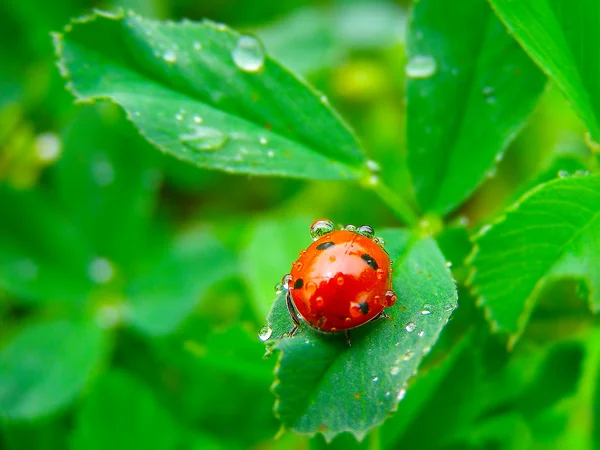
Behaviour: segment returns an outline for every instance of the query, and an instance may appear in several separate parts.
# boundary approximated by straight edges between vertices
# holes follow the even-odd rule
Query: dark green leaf
[[[72,450],[83,449],[89,450],[98,449],[131,449],[136,448],[175,449],[179,440],[177,427],[171,416],[156,400],[151,390],[142,383],[126,373],[113,370],[104,375],[95,386],[78,414],[71,442]]]
[[[233,274],[235,270],[235,261],[230,251],[211,234],[204,230],[191,230],[176,238],[166,252],[154,265],[133,280],[127,290],[130,312],[129,320],[133,326],[150,335],[159,335],[171,332],[191,313],[201,300],[207,289],[216,282]]]
[[[454,209],[485,179],[530,114],[544,85],[545,80],[542,74],[505,30],[503,25],[493,14],[485,0],[466,0],[459,2],[449,2],[445,0],[422,0],[414,5],[407,45],[409,60],[406,67],[407,79],[407,125],[408,163],[413,177],[417,198],[423,210],[444,214]]]
[[[595,311],[600,310],[600,276],[596,259],[600,251],[600,175],[561,178],[538,186],[526,194],[506,211],[506,215],[491,227],[485,227],[476,238],[476,245],[472,258],[473,271],[471,281],[473,292],[477,295],[494,330],[510,334],[512,344],[522,331],[533,307],[534,301],[544,281],[552,272],[554,267],[558,273],[574,274],[585,277],[592,287],[590,306]]]
[[[55,42],[64,76],[69,79],[69,86],[80,101],[108,98],[121,105],[146,139],[164,151],[200,166],[232,172],[323,179],[355,179],[361,175],[365,158],[353,134],[328,105],[327,101],[265,54],[260,43],[252,36],[241,36],[224,26],[209,22],[195,23],[187,21],[179,24],[157,22],[133,15],[118,17],[98,15],[76,21],[63,36],[55,35]]]
[[[567,0],[538,0],[534,1],[490,0],[491,4],[518,41],[545,73],[558,85],[585,123],[594,141],[600,142],[600,69],[598,43],[600,39],[600,4],[595,0],[579,0],[575,2]]]
[[[434,343],[456,305],[456,290],[445,260],[432,239],[417,239],[403,230],[389,230],[381,233],[388,244],[387,249],[394,263],[394,289],[398,295],[398,302],[388,311],[393,320],[379,320],[352,331],[352,346],[347,348],[343,335],[326,336],[310,330],[304,325],[294,337],[277,340],[274,346],[280,353],[274,390],[277,397],[276,412],[286,428],[308,434],[321,432],[328,441],[341,432],[350,432],[361,440],[366,432],[382,423],[391,412],[395,411],[406,390],[406,384]],[[286,314],[284,295],[276,299],[268,319],[273,340],[291,328],[290,318]]]
[[[78,322],[56,321],[28,326],[13,336],[0,352],[0,417],[12,420],[28,420],[49,414],[69,404],[85,387],[104,354],[105,338],[103,331],[94,323],[86,322]]]

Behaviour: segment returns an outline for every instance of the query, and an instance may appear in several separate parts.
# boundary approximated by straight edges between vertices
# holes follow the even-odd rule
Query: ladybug
[[[298,328],[301,316],[310,327],[320,332],[328,333],[345,332],[348,345],[350,345],[349,330],[360,326],[377,318],[390,318],[385,313],[384,309],[395,304],[397,296],[392,289],[392,270],[389,256],[383,247],[383,240],[374,237],[373,229],[367,225],[357,228],[351,225],[336,231],[332,222],[321,218],[311,225],[311,235],[314,241],[307,249],[300,252],[300,256],[293,264],[290,274],[283,278],[283,288],[287,290],[286,300],[288,310],[294,325],[288,335],[292,336]]]

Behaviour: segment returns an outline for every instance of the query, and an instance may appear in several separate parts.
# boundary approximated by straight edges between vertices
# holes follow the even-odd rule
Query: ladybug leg
[[[346,342],[348,347],[351,347],[351,339],[349,330],[345,330],[345,336]]]
[[[293,305],[290,292],[288,291],[286,295],[286,304],[291,318],[294,325],[292,329],[287,333],[290,337],[294,335],[294,334],[297,330],[299,328],[300,322],[298,315]]]
[[[385,319],[391,320],[392,318],[391,316],[387,315],[388,314],[384,311],[386,310],[382,310],[378,315],[374,317],[374,320]]]

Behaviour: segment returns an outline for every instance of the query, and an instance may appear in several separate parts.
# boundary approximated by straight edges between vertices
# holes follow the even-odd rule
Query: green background
[[[600,308],[600,210],[599,141],[600,7],[595,0],[512,0],[330,1],[248,1],[128,0],[124,2],[6,0],[0,8],[0,449],[317,449],[321,448],[526,449],[592,449],[600,447],[600,333],[596,313]],[[335,336],[324,336],[303,327],[294,338],[279,338],[291,325],[275,285],[310,241],[309,225],[322,216],[339,224],[372,225],[394,261],[394,288],[399,295],[390,320],[356,329],[351,349]],[[260,37],[258,71],[241,70],[232,58],[241,33]],[[272,330],[265,343],[257,337],[263,325]]]

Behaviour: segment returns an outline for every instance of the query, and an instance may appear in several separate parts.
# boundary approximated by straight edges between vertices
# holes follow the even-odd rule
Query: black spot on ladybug
[[[324,242],[320,244],[315,248],[318,250],[324,250],[331,247],[335,246],[335,243],[330,241],[326,242]]]
[[[369,255],[365,253],[361,257],[369,266],[375,270],[379,269],[378,268],[378,265],[374,259],[374,258]]]
[[[367,302],[365,301],[364,301],[360,303],[359,302],[358,306],[360,310],[363,314],[364,315],[368,314],[369,310],[369,306]]]
[[[295,290],[296,289],[301,289],[303,287],[304,283],[302,278],[300,278],[296,280],[293,286]]]

